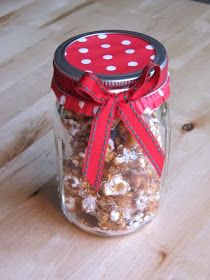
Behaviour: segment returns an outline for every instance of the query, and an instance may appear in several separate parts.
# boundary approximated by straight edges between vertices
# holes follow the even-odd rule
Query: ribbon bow
[[[140,77],[129,90],[116,94],[112,93],[105,87],[100,79],[95,75],[91,73],[85,73],[77,85],[75,89],[79,95],[88,98],[98,104],[98,109],[93,120],[88,144],[85,155],[83,167],[83,173],[89,182],[95,189],[99,189],[103,173],[104,163],[106,151],[114,118],[117,116],[121,119],[128,130],[133,136],[154,167],[158,175],[160,176],[162,172],[164,161],[164,154],[157,140],[141,116],[141,112],[138,108],[138,101],[144,96],[154,91],[158,83],[160,76],[160,67],[150,62],[144,69]],[[150,75],[151,71],[155,71],[153,75]]]

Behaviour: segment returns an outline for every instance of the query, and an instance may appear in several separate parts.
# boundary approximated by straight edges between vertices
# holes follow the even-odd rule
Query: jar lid
[[[159,41],[147,35],[132,31],[116,30],[101,30],[80,34],[62,43],[55,52],[54,61],[54,66],[56,70],[75,81],[79,81],[85,72],[92,72],[100,78],[107,88],[112,89],[120,89],[131,86],[141,74],[145,66],[151,61],[160,66],[162,70],[167,64],[167,57],[165,48]]]

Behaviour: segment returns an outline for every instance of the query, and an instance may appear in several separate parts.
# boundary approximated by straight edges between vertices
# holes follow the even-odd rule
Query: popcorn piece
[[[72,175],[67,175],[69,176],[64,176],[64,184],[69,183],[70,183],[73,188],[75,188],[79,186],[80,184],[80,182],[76,176]]]
[[[155,200],[159,201],[160,199],[160,193],[158,192],[154,193],[150,196],[151,201],[152,200]]]
[[[72,160],[72,162],[76,168],[77,167],[79,166],[79,161],[77,160]]]
[[[133,221],[132,225],[134,228],[138,228],[140,226],[141,222],[137,221]]]
[[[108,145],[112,151],[113,149],[114,151],[115,146],[114,148],[114,141],[110,138],[108,141]]]
[[[85,158],[85,153],[80,152],[79,155],[81,158]]]
[[[115,157],[114,148],[115,148],[114,145],[114,141],[110,138],[108,142],[108,146],[107,146],[105,158],[105,162],[109,162]]]
[[[145,215],[144,220],[144,222],[149,222],[151,220],[152,216],[150,215]]]
[[[125,148],[123,150],[123,154],[119,156],[116,157],[114,161],[115,161],[116,164],[121,164],[125,162],[126,163],[127,163],[131,160],[135,160],[139,157],[138,156],[134,150],[129,150]]]
[[[80,189],[78,193],[78,196],[83,197],[81,198],[86,198],[87,194],[87,191],[84,189]]]
[[[143,218],[145,215],[145,214],[141,212],[135,216],[134,220],[139,222],[143,222]]]
[[[129,208],[125,209],[123,212],[123,215],[126,221],[132,220],[131,219],[131,217],[132,209],[127,209]]]
[[[82,203],[82,207],[85,212],[87,213],[94,214],[96,209],[96,197],[94,197],[90,195],[88,196],[84,199],[83,199]]]
[[[79,123],[76,121],[72,119],[69,119],[70,128],[68,129],[71,135],[74,136],[76,136],[74,135],[80,131],[80,127],[81,127]]]
[[[116,175],[118,176],[113,177],[110,181],[105,183],[103,187],[103,191],[104,195],[108,196],[112,195],[114,196],[123,195],[129,191],[130,189],[130,187],[128,183],[124,180],[123,179],[121,175]]]
[[[146,165],[146,162],[144,157],[142,157],[142,159],[141,157],[139,161],[143,169]]]
[[[147,207],[146,200],[147,202],[147,197],[142,197],[136,200],[136,205],[137,209],[141,210],[139,211],[144,211]]]
[[[70,179],[74,182],[71,184],[73,188],[74,188],[78,187],[80,183],[77,177],[76,176],[72,176],[72,179]]]
[[[65,203],[66,207],[69,211],[72,211],[74,209],[75,205],[75,198],[74,197],[71,197],[67,198]]]
[[[114,210],[112,212],[111,210],[110,216],[110,220],[114,222],[118,221],[120,216],[119,212]]]

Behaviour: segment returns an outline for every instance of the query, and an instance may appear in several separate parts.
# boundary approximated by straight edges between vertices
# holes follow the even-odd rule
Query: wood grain
[[[0,89],[1,96],[0,109],[1,114],[0,125],[0,280],[46,279],[79,280],[119,279],[144,280],[210,280],[210,169],[209,165],[210,151],[210,99],[209,94],[210,82],[209,75],[210,53],[210,5],[186,0],[129,0],[71,0],[1,0],[0,5]],[[79,33],[93,30],[109,28],[133,30],[148,34],[160,40],[166,47],[169,53],[172,84],[172,94],[170,102],[172,131],[170,167],[165,200],[156,219],[143,230],[126,237],[109,239],[95,236],[83,232],[67,222],[60,210],[57,192],[54,139],[51,129],[51,110],[54,100],[53,96],[49,94],[50,82],[52,71],[52,59],[55,48],[66,39]],[[193,129],[189,131],[183,130],[181,126],[193,122]]]

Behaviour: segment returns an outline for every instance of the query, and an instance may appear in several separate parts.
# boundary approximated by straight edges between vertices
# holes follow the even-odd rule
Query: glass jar
[[[160,204],[167,167],[169,134],[169,126],[168,111],[166,102],[169,96],[169,77],[167,67],[168,63],[165,49],[159,42],[148,36],[139,33],[127,31],[106,30],[82,34],[68,40],[57,48],[54,58],[54,74],[52,82],[52,88],[57,98],[56,106],[54,114],[54,126],[58,168],[58,180],[62,211],[69,221],[86,231],[101,235],[111,236],[125,234],[135,231],[151,221],[158,211]],[[114,116],[108,120],[104,111],[112,97]],[[89,178],[84,171],[85,159],[89,164]],[[106,99],[106,95],[110,97],[102,105],[97,98]],[[100,131],[101,137],[92,135],[96,130]],[[132,94],[137,96],[135,100],[129,97]],[[139,113],[129,117],[134,112]],[[98,178],[95,182],[95,172]],[[135,110],[131,105],[136,105]],[[110,124],[110,128],[105,124]],[[100,143],[105,143],[101,147]],[[156,153],[160,153],[159,158]],[[100,157],[100,162],[96,160]]]

